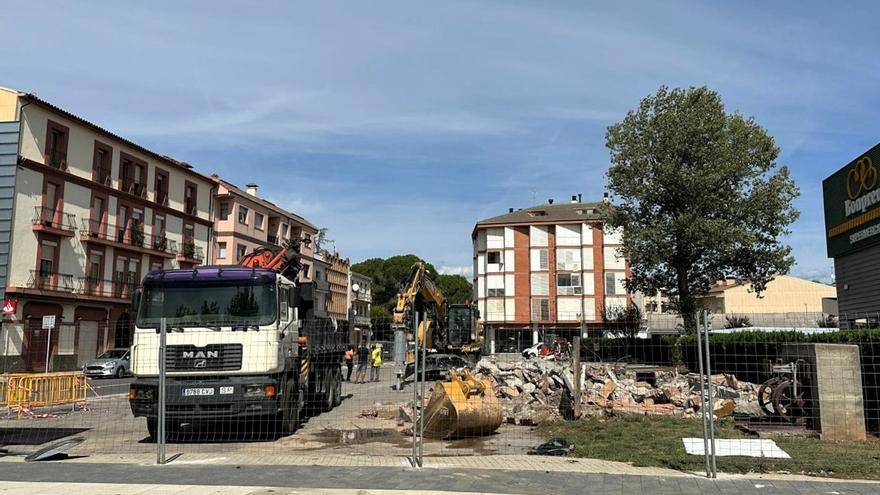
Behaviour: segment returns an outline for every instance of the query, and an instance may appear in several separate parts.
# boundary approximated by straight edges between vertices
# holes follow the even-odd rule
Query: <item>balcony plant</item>
[[[195,251],[196,251],[194,239],[195,238],[189,237],[184,240],[183,245],[183,256],[188,259],[195,259]]]
[[[130,238],[132,246],[133,245],[141,247],[143,246],[144,238],[144,232],[143,225],[139,223],[133,223],[131,227]]]

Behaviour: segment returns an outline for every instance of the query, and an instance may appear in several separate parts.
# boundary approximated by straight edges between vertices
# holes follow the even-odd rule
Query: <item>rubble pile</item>
[[[581,365],[581,415],[606,415],[625,414],[695,416],[700,406],[699,375],[693,373],[683,374],[673,369],[639,369],[620,364],[589,364]],[[496,395],[501,399],[506,422],[527,425],[564,417],[566,410],[570,410],[574,387],[574,376],[569,362],[557,362],[550,357],[514,362],[483,358],[474,367],[479,376],[491,378],[494,382]],[[718,418],[735,414],[761,415],[757,399],[757,385],[737,380],[733,375],[712,375],[714,413]]]

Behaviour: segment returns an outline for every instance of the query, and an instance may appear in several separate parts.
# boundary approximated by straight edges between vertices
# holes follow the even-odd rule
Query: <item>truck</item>
[[[261,247],[248,254],[236,265],[153,271],[146,275],[132,302],[136,314],[130,369],[136,377],[129,388],[129,403],[134,417],[145,417],[150,436],[155,439],[158,430],[159,402],[160,327],[165,320],[166,432],[173,437],[186,423],[215,424],[226,422],[260,424],[263,432],[282,436],[294,433],[307,407],[327,411],[341,403],[342,362],[348,338],[346,330],[334,320],[320,316],[314,305],[318,281],[303,283],[296,282],[301,268],[300,248],[304,240],[295,239],[275,248]]]

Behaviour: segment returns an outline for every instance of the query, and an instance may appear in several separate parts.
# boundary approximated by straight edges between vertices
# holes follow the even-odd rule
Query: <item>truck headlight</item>
[[[256,384],[244,385],[244,397],[274,397],[276,393],[275,387],[274,385]]]
[[[129,388],[129,400],[153,400],[154,396],[154,390],[149,388]]]

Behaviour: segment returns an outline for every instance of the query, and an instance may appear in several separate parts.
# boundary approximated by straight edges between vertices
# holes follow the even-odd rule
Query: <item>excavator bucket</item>
[[[441,439],[456,437],[487,435],[498,429],[504,419],[501,403],[495,395],[491,380],[476,380],[467,369],[462,379],[454,370],[450,370],[450,381],[439,381],[435,383],[430,400],[425,410],[424,430],[427,437]]]

